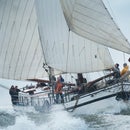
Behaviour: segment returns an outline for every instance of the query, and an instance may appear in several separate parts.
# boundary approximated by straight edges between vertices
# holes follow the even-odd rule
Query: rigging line
[[[62,6],[63,4],[60,5],[64,8],[61,10],[66,10],[66,8],[64,7],[67,7],[67,12],[69,9],[69,13],[70,11],[71,13],[70,17],[66,18],[65,16],[65,18],[67,22],[68,27],[71,27],[71,23],[70,22],[72,18],[73,13],[76,3],[77,0],[75,0],[74,4],[72,4],[74,5],[70,7],[74,7],[70,10],[69,5],[72,5],[71,1],[72,2],[71,0],[70,0],[68,4],[68,1],[66,5],[67,6]],[[65,15],[63,11],[64,17]],[[61,2],[62,4],[62,1]],[[71,10],[72,10],[72,11],[71,12]]]
[[[115,20],[116,18],[116,17],[110,5],[110,2],[108,0],[104,0],[106,1],[109,8],[113,17],[114,17]],[[106,7],[104,3],[103,1],[104,6]]]
[[[4,34],[4,36],[1,43],[2,43],[1,47],[0,56],[1,57],[2,52],[4,44],[6,43],[4,42],[6,38],[4,37],[6,37],[7,29],[9,24],[9,20],[11,12],[13,1],[13,0],[11,2],[11,4],[9,10],[9,12],[6,24],[4,32],[3,36]],[[5,10],[5,12],[6,12],[6,11]]]
[[[83,39],[83,42],[84,46],[83,44],[84,48],[84,55],[85,65],[87,69],[87,57],[86,46],[85,39]]]
[[[28,46],[26,46],[27,50],[26,48],[25,56],[23,60],[23,62],[21,70],[21,74],[20,74],[22,77],[24,66],[25,66],[25,62],[27,59],[27,57],[29,53],[30,47],[31,49],[31,44],[33,41],[34,33],[36,29],[37,25],[37,24],[36,20],[35,23],[31,37],[30,41],[29,42]],[[34,8],[34,4],[33,2],[33,7],[31,11],[31,15],[30,18],[31,18]]]
[[[1,28],[3,20],[4,15],[6,11],[5,12],[6,5],[8,0],[6,0],[6,1],[3,8],[2,16],[0,24],[0,31],[1,29]]]
[[[68,44],[67,51],[67,55],[66,59],[67,57],[66,62],[66,71],[67,73],[68,64],[69,52],[69,46],[70,34],[70,28],[69,27],[71,26],[68,25],[69,30],[67,31],[69,31],[68,34]],[[67,20],[70,21],[71,20],[73,12],[76,4],[77,0],[76,0],[73,7],[71,15],[69,18],[70,20]],[[70,2],[70,1],[69,0],[69,2]],[[68,8],[69,8],[69,7],[68,6]],[[67,22],[67,23],[68,23],[69,22]]]
[[[67,73],[68,64],[69,52],[69,46],[70,34],[70,29],[67,31],[69,31],[68,34],[68,42],[67,46],[68,45],[67,49],[67,53],[66,66],[66,71]]]
[[[31,13],[27,21],[26,21],[27,22],[25,28],[26,29],[23,35],[23,39],[22,39],[22,42],[20,46],[20,51],[19,50],[18,57],[16,58],[15,71],[14,71],[14,78],[15,78],[15,74],[16,74],[18,68],[18,65],[20,60],[20,57],[22,53],[21,52],[22,52],[22,49],[25,41],[26,35],[28,30],[28,27],[30,22]],[[26,7],[27,7],[27,4],[29,3],[28,1],[26,2]],[[19,69],[18,71],[20,71]],[[21,74],[20,77],[21,77]],[[28,2],[28,3],[27,2]],[[27,10],[28,11],[28,10]],[[32,13],[32,12],[31,12]]]
[[[40,65],[42,65],[43,60],[42,62],[42,60],[43,58],[41,54],[41,58],[40,56],[39,61],[37,65],[34,77],[38,78],[36,76],[38,75],[36,74],[40,71],[38,71],[40,67]],[[41,67],[42,67],[43,66],[41,66]]]
[[[41,45],[41,49],[42,49],[42,55],[41,55],[41,59],[39,60],[39,63],[36,70],[36,68],[35,77],[36,77],[38,70],[41,63],[40,63],[40,60],[42,62],[42,60],[44,60],[44,62],[48,66],[46,61],[46,58],[45,58],[45,50],[47,51],[47,48],[48,46],[46,46],[46,49],[44,49],[45,47],[43,46],[43,42],[45,44],[45,38],[44,38],[44,35],[43,35],[43,39],[41,38],[41,33],[40,33],[40,30],[38,25],[38,33],[39,35],[38,36],[39,36],[39,40],[38,43],[39,45]],[[40,41],[40,44],[39,44]],[[42,34],[43,34],[43,33]],[[43,41],[42,40],[43,40]]]
[[[40,44],[42,49],[42,53],[44,54],[42,55],[44,60],[45,64],[47,64],[47,62],[46,62],[46,58],[45,58],[45,50],[47,51],[47,48],[48,46],[46,46],[44,47],[43,45],[43,42],[45,44],[46,42],[45,41],[44,35],[43,35],[43,41],[42,41],[40,30],[38,25],[38,34],[39,34],[39,40],[40,40]],[[43,34],[43,33],[42,34]],[[46,48],[45,47],[46,47]],[[45,48],[45,49],[44,49]]]
[[[123,51],[123,58],[125,64],[125,53]]]
[[[93,54],[92,49],[93,51],[92,46],[92,44],[90,44],[90,49],[91,47],[90,52],[90,56],[91,58]],[[90,60],[91,66],[90,64],[91,68],[90,66],[91,70],[93,70],[93,65],[92,60]]]

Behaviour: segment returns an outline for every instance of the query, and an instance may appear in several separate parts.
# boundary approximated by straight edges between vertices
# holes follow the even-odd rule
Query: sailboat
[[[40,82],[40,78],[46,77],[49,73],[50,80],[49,83],[54,83],[51,81],[51,77],[60,74],[79,74],[101,72],[105,71],[113,67],[114,63],[110,54],[109,47],[123,52],[129,54],[130,52],[130,44],[116,24],[111,16],[102,0],[54,0],[56,1],[48,0],[42,0],[30,1],[26,0],[12,1],[14,0],[9,1],[5,0],[6,1],[1,1],[0,5],[2,10],[0,15],[1,19],[0,30],[1,49],[0,54],[0,67],[2,68],[0,71],[0,77],[8,79],[23,80],[27,79]],[[64,106],[66,110],[71,111],[81,108],[87,107],[91,107],[98,103],[98,107],[100,108],[102,102],[106,102],[107,106],[113,105],[113,100],[114,104],[118,102],[116,99],[124,92],[129,92],[129,82],[124,82],[123,78],[125,78],[130,74],[128,73],[115,84],[109,85],[99,85],[99,89],[88,92],[87,91],[80,95],[74,93],[70,93],[70,85],[66,84],[67,90],[68,91],[64,90]],[[45,92],[45,97],[43,94],[42,99],[42,105],[47,103],[52,104],[54,103],[55,94],[51,92],[53,92],[53,86],[50,91]],[[100,81],[99,83],[105,82],[109,76],[104,76],[94,81],[92,85]],[[32,105],[31,101],[32,94],[29,98],[30,101],[29,104]],[[91,82],[87,82],[83,83],[87,86]],[[43,102],[46,98],[48,102]],[[26,100],[23,97],[22,100]],[[49,84],[50,86],[53,84]],[[128,97],[129,93],[127,93]]]

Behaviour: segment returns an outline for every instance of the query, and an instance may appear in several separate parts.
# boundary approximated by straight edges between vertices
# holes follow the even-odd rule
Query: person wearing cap
[[[121,76],[125,74],[127,71],[128,73],[129,67],[126,62],[125,64],[124,62],[123,67],[124,67],[121,72],[120,74]]]

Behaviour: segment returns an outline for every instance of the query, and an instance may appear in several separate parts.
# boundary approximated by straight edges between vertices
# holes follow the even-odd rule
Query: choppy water
[[[107,112],[107,110],[99,114],[94,113],[92,114],[76,114],[64,111],[62,108],[64,106],[53,106],[53,107],[50,112],[49,112],[45,114],[36,112],[37,111],[15,111],[12,106],[11,104],[10,97],[7,90],[0,88],[1,93],[0,100],[0,129],[3,130],[111,130],[130,130],[130,109],[122,110],[121,111],[117,110]]]

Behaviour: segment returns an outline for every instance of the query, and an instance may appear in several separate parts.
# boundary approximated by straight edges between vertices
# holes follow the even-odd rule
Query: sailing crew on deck
[[[18,89],[18,86],[15,86],[15,101],[17,105],[19,101],[18,100],[18,94],[20,91],[20,89]]]
[[[113,70],[114,73],[113,78],[114,79],[120,78],[121,77],[120,72],[119,65],[120,64],[116,63],[112,70]]]
[[[61,98],[61,103],[65,102],[64,101],[62,91],[63,85],[61,81],[60,77],[58,77],[57,80],[55,87],[56,101],[55,99],[56,103],[59,103],[59,94]]]
[[[15,103],[15,89],[13,84],[9,90],[9,93],[11,97],[12,104],[15,105],[16,101]]]
[[[17,105],[18,103],[18,94],[20,91],[18,88],[18,86],[13,87],[15,86],[13,84],[9,90],[9,93],[11,97],[11,100],[13,105]]]
[[[126,62],[125,64],[124,62],[123,67],[124,67],[121,72],[120,75],[123,76],[127,71],[128,73],[129,67]]]
[[[61,82],[63,83],[64,81],[64,77],[63,79],[62,75],[59,76]]]

